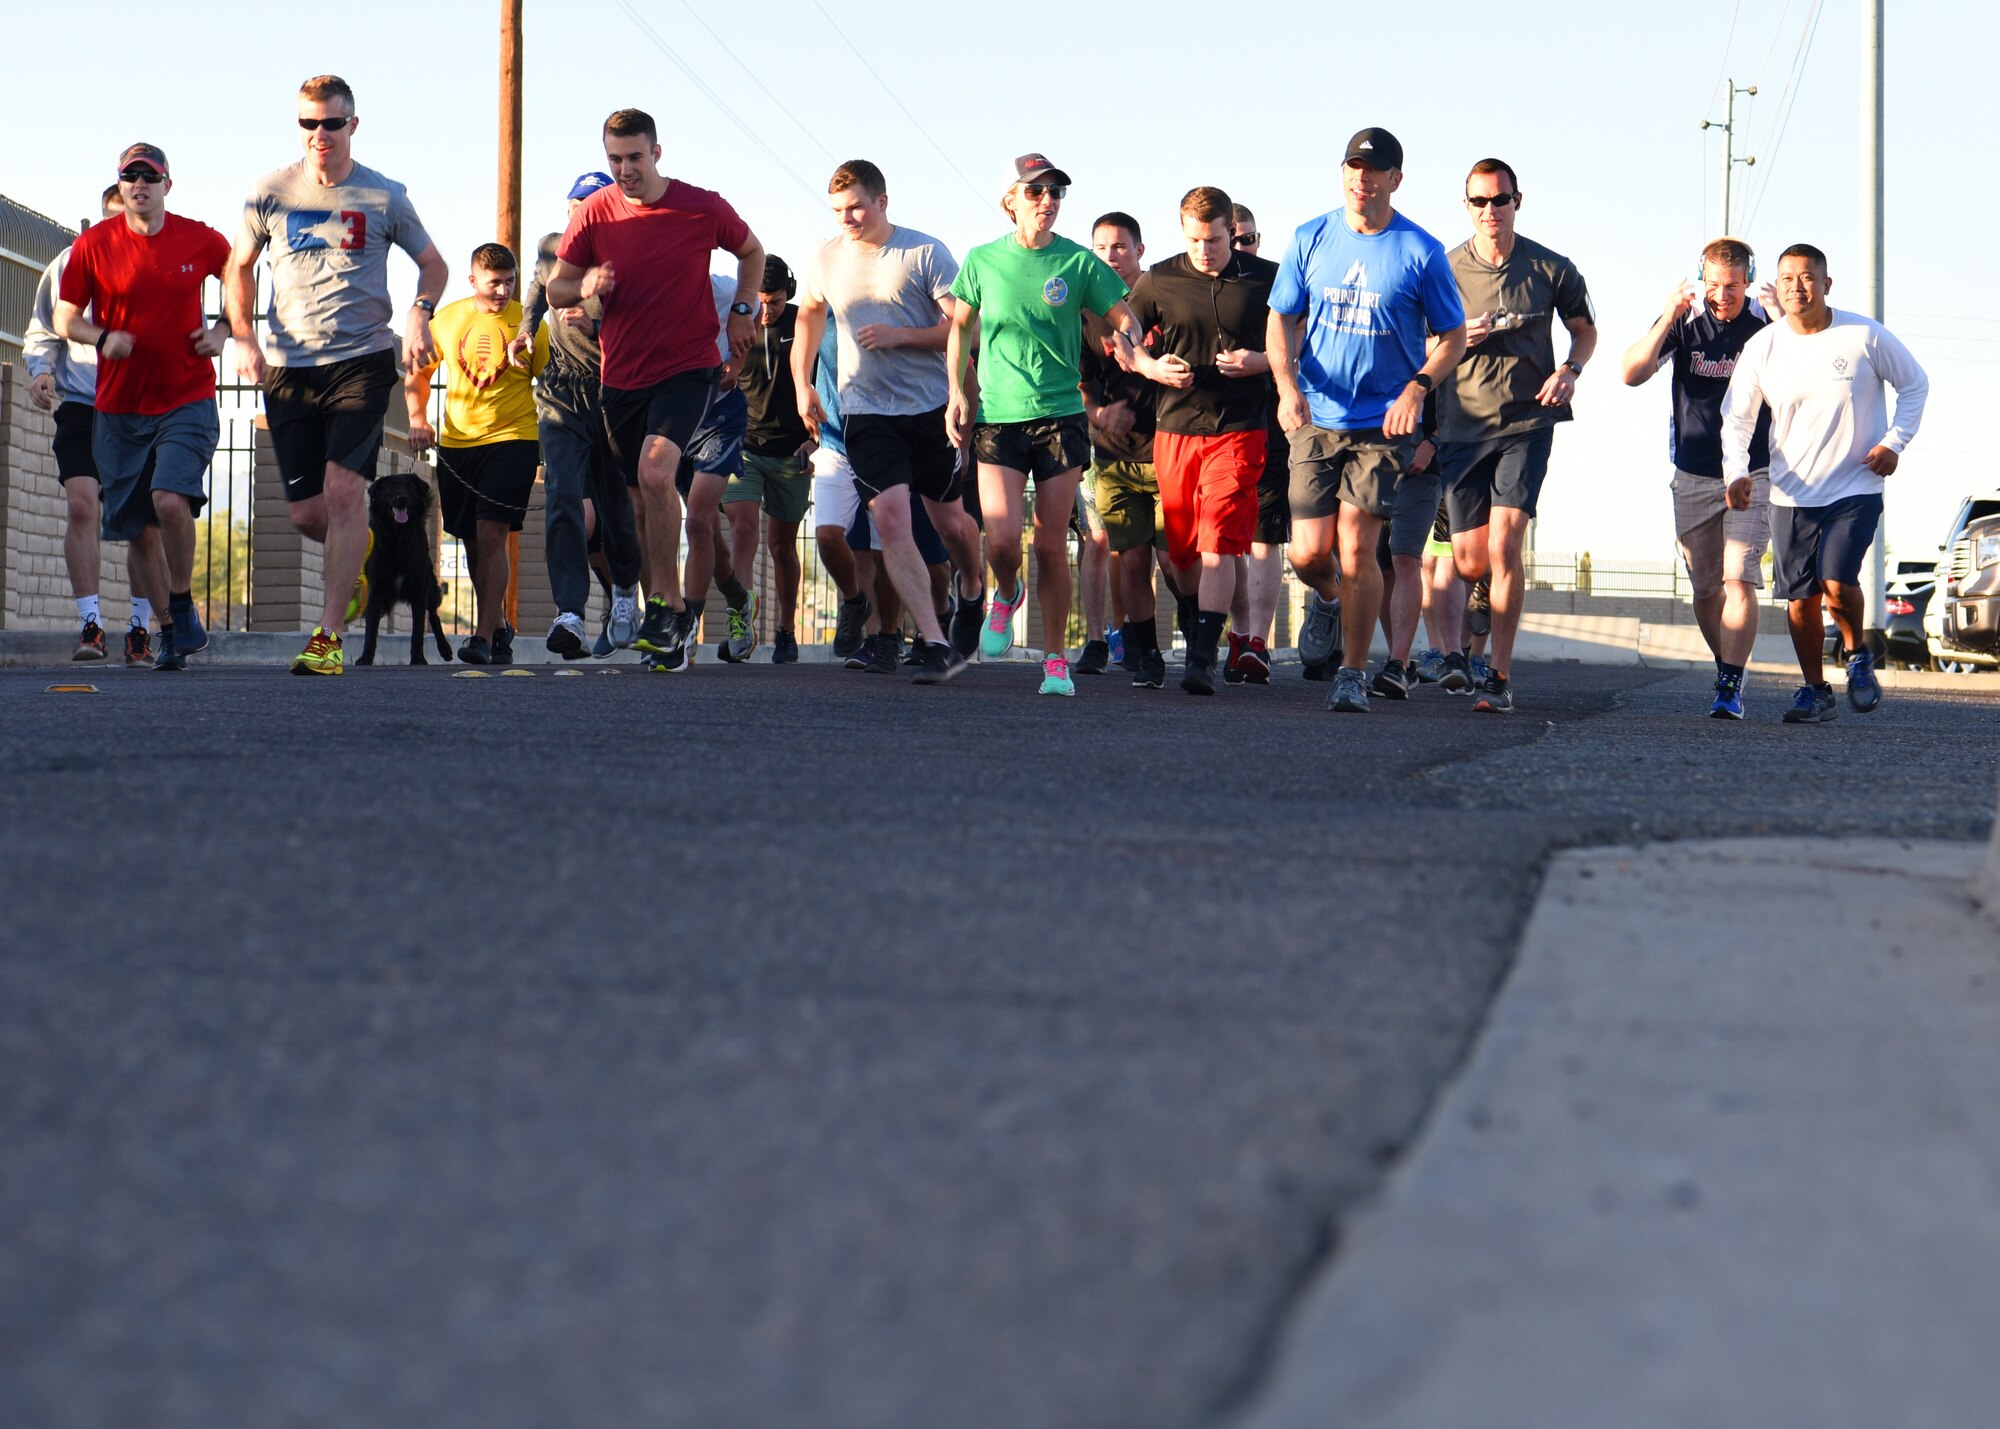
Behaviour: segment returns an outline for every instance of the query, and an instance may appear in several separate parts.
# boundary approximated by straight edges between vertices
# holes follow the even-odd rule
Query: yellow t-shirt
[[[471,447],[511,440],[537,440],[539,430],[532,383],[548,362],[547,326],[538,327],[527,367],[507,365],[506,350],[522,319],[521,304],[511,300],[499,314],[481,312],[473,298],[454,301],[438,311],[432,322],[432,333],[446,377],[445,419],[438,441],[446,447]]]

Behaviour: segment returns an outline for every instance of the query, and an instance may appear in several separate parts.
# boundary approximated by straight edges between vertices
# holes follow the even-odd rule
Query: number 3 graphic
[[[345,234],[338,247],[343,251],[352,251],[364,249],[366,245],[367,233],[367,214],[362,211],[341,211],[338,216],[345,230]]]

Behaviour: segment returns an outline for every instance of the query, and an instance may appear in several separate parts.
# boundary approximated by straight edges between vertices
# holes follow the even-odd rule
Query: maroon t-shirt
[[[59,298],[91,313],[96,326],[133,335],[134,349],[123,359],[102,358],[97,363],[96,410],[112,414],[157,416],[189,403],[216,396],[215,363],[195,352],[190,334],[206,326],[200,297],[205,278],[220,276],[231,246],[221,233],[199,222],[169,213],[158,234],[134,232],[122,216],[93,225],[78,237],[64,271]]]
[[[616,186],[600,189],[577,208],[559,244],[558,257],[583,269],[611,262],[615,287],[604,300],[601,332],[604,385],[625,391],[649,387],[679,373],[718,366],[719,327],[709,275],[710,253],[719,248],[733,252],[749,237],[748,226],[719,194],[671,179],[662,198],[643,207],[630,203]]]

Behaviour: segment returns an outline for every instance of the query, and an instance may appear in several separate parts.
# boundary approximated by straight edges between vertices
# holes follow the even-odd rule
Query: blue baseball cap
[[[571,200],[585,199],[598,190],[612,185],[614,181],[609,175],[599,171],[590,171],[578,177],[568,192],[567,198]]]

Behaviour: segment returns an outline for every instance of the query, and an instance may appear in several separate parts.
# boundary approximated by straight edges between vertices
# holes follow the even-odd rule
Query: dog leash
[[[482,494],[479,489],[454,470],[444,456],[444,447],[434,444],[430,449],[435,459],[436,469],[445,472],[462,488],[487,504],[508,511],[527,515],[532,509],[532,498],[528,504],[520,505],[499,502]]]

